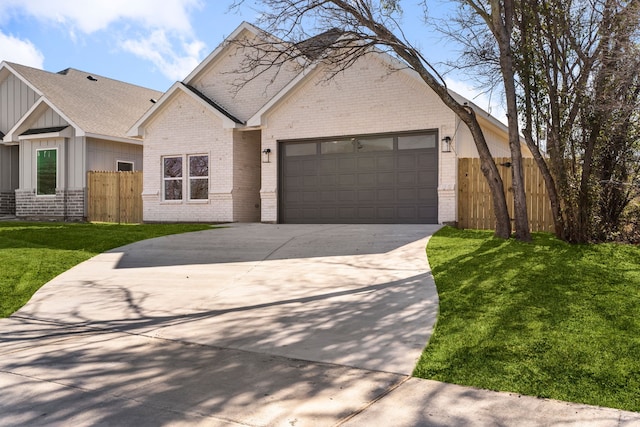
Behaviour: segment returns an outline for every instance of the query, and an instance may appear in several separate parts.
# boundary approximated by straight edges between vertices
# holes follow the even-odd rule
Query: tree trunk
[[[434,78],[423,66],[419,60],[408,55],[403,51],[397,53],[404,58],[421,76],[428,86],[432,88],[440,98],[469,128],[475,143],[480,159],[480,168],[488,184],[491,193],[496,223],[495,237],[507,239],[511,236],[511,222],[508,211],[506,197],[504,193],[503,182],[496,165],[474,111],[471,107],[459,104],[449,93],[447,89],[438,82]]]
[[[515,74],[513,58],[511,47],[511,36],[513,27],[514,7],[512,0],[491,0],[491,15],[485,18],[498,43],[500,67],[505,91],[507,106],[508,131],[512,165],[512,181],[514,202],[515,238],[522,241],[531,241],[530,227],[529,225],[523,174],[523,164],[519,131],[517,101],[515,82]]]
[[[529,34],[532,23],[530,9],[521,5],[520,26],[520,34],[521,40],[520,47],[521,53],[519,70],[523,87],[524,113],[524,138],[529,149],[543,178],[550,202],[556,237],[565,240],[565,227],[560,200],[555,181],[546,160],[542,155],[539,147],[534,141],[534,103],[539,102],[537,98],[538,92],[535,87],[535,76],[534,45],[530,39]]]

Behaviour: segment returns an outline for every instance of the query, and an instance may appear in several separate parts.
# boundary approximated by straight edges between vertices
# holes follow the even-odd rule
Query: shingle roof
[[[150,99],[159,97],[162,93],[157,91],[71,68],[66,69],[58,73],[49,72],[13,63],[6,63],[35,87],[55,106],[86,133],[90,133],[116,137],[127,138],[127,131],[137,119],[141,116],[153,105]]]
[[[322,56],[326,50],[332,46],[344,33],[343,31],[336,28],[332,28],[322,33],[297,43],[296,46],[301,53],[311,60],[316,60]]]
[[[227,111],[219,105],[205,95],[201,92],[192,86],[184,83],[181,83],[199,97],[231,120],[238,124],[243,124],[245,123]]]
[[[57,126],[57,127],[35,128],[30,129],[22,133],[21,135],[33,135],[46,133],[50,133],[59,132],[67,128],[69,126]]]

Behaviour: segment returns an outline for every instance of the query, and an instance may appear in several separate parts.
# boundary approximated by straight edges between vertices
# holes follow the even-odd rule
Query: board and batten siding
[[[38,94],[13,74],[9,74],[5,79],[0,82],[0,131],[7,133],[22,117],[36,101],[39,97]]]
[[[64,171],[66,166],[66,161],[65,138],[52,138],[48,139],[42,139],[26,140],[21,142],[23,148],[20,152],[20,190],[35,190],[37,179],[37,150],[57,148],[57,179],[56,188],[64,188],[66,184]]]
[[[47,108],[39,117],[34,124],[29,127],[34,128],[43,128],[63,126],[70,124],[61,117],[54,111],[50,108]]]
[[[142,145],[130,144],[91,138],[87,139],[87,154],[86,169],[81,173],[86,174],[87,171],[117,171],[117,161],[133,162],[134,166],[134,171],[139,171],[143,170],[143,149]]]
[[[0,192],[5,192],[14,190],[18,188],[19,178],[18,162],[19,148],[18,146],[0,146]]]

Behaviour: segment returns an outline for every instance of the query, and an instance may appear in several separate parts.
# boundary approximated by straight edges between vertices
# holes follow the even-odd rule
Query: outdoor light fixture
[[[452,138],[448,136],[446,136],[441,140],[442,142],[442,147],[441,145],[442,152],[451,152],[451,144]]]
[[[267,148],[262,151],[263,155],[263,163],[270,163],[270,157],[271,149],[269,148]]]

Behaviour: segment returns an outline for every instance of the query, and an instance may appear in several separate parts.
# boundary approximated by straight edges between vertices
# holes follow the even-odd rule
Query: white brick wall
[[[260,182],[261,161],[260,154],[260,144],[261,142],[260,131],[236,131],[234,135],[234,140],[233,144],[234,150],[234,163],[232,172],[234,177],[233,200],[234,221],[241,222],[256,222],[260,221],[260,198],[259,194]]]
[[[440,138],[453,135],[456,123],[455,116],[426,85],[406,72],[390,72],[387,66],[372,55],[360,60],[352,67],[337,75],[333,80],[325,81],[325,76],[321,71],[317,71],[298,87],[279,104],[267,113],[262,135],[262,149],[271,148],[273,158],[277,160],[278,140],[329,137],[333,136],[438,129]],[[439,203],[439,222],[455,221],[455,197],[456,167],[455,153],[439,153],[439,193],[442,197]],[[277,222],[277,163],[262,164],[262,222]]]
[[[163,108],[146,127],[144,143],[144,160],[143,219],[150,222],[171,221],[225,222],[234,220],[232,196],[233,184],[233,175],[231,171],[233,167],[233,129],[222,129],[222,121],[199,102],[182,92],[176,92],[175,97],[167,102]],[[163,156],[185,156],[189,154],[209,154],[210,189],[209,200],[188,202],[186,196],[187,163],[183,163],[184,201],[162,201],[162,171],[161,162]]]
[[[478,157],[469,131],[426,85],[411,71],[390,71],[388,65],[373,55],[363,58],[328,82],[321,68],[312,73],[264,115],[261,130],[241,130],[223,129],[223,122],[197,101],[180,92],[166,104],[146,128],[144,143],[144,221],[251,221],[276,222],[278,217],[278,141],[297,139],[438,129],[439,140],[448,135],[453,138],[451,153],[438,152],[439,173],[438,178],[438,221],[442,223],[457,220],[457,157]],[[236,92],[234,84],[244,77],[235,73],[241,66],[238,48],[231,46],[189,82],[228,111],[242,120],[247,120],[294,77],[297,70],[271,70]],[[161,159],[163,155],[209,154],[210,158],[210,193],[208,202],[162,202]],[[505,135],[491,128],[486,135],[492,151],[497,156],[508,155]],[[270,163],[261,162],[263,149],[271,149]]]
[[[296,67],[290,66],[264,68],[251,72],[245,72],[244,55],[242,49],[237,45],[229,44],[219,56],[191,81],[186,82],[196,88],[226,110],[241,120],[246,121],[254,114],[301,71]],[[239,36],[255,38],[253,34],[245,32]],[[256,79],[252,78],[260,74]]]

